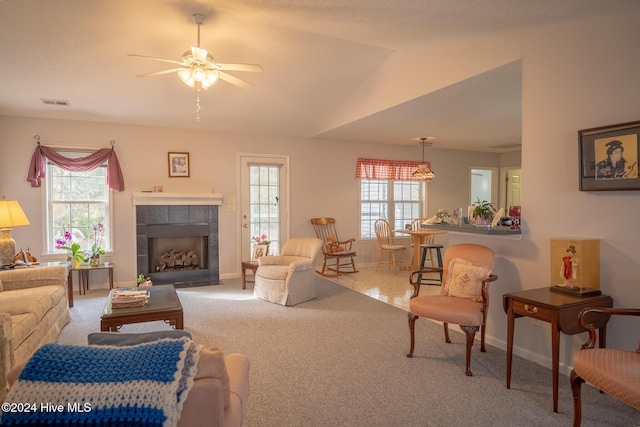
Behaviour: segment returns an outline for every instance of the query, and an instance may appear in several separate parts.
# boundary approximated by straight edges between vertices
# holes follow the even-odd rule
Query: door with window
[[[269,242],[268,248],[268,254],[279,254],[282,243],[288,240],[288,156],[252,155],[240,155],[241,185],[241,202],[240,206],[241,224],[241,252],[242,260],[252,260],[253,247],[258,243],[264,241]]]

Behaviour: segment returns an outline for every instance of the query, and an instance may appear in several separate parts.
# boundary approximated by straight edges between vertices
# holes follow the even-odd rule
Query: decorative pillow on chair
[[[475,264],[464,259],[458,258],[453,258],[449,265],[447,280],[446,279],[444,294],[450,296],[469,299],[480,302],[482,301],[482,280],[491,274],[491,269],[484,265]]]

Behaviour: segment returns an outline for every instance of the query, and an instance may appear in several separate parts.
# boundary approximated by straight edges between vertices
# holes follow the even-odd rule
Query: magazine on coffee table
[[[117,290],[113,292],[111,299],[111,304],[112,308],[119,308],[140,307],[144,306],[147,302],[150,296],[149,291],[137,290]]]

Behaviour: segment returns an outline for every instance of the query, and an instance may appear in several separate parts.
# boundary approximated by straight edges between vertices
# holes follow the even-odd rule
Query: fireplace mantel
[[[176,193],[154,192],[137,192],[133,194],[133,201],[134,205],[222,205],[223,199],[223,195],[220,193]]]

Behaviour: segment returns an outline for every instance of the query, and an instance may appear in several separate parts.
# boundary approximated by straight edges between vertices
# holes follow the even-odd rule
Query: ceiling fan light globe
[[[186,82],[190,76],[191,73],[189,69],[183,69],[178,72],[178,74],[181,80],[186,83]]]
[[[201,67],[200,68],[199,66],[194,68],[192,72],[192,76],[196,82],[202,82],[207,77],[206,74],[205,70]]]
[[[210,86],[216,83],[219,77],[219,73],[217,71],[209,70],[206,73],[206,79],[209,83]]]
[[[194,85],[195,81],[191,75],[191,72],[188,70],[183,70],[178,73],[178,75],[182,82],[186,85],[190,87],[194,87]]]

